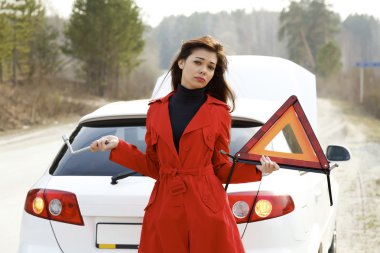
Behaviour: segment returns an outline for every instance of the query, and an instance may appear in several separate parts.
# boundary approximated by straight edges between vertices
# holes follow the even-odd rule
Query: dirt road
[[[374,141],[362,120],[354,120],[348,115],[342,114],[341,110],[328,100],[318,99],[319,125],[318,137],[323,147],[329,144],[336,144],[348,146],[352,153],[351,161],[340,164],[340,167],[333,171],[340,185],[339,206],[337,226],[338,230],[338,252],[343,253],[375,253],[380,252],[380,191],[380,140]],[[16,253],[19,241],[19,229],[25,196],[28,190],[47,168],[62,144],[61,135],[72,131],[76,124],[60,124],[46,128],[0,136],[0,176],[2,180],[0,186],[0,214],[1,234],[0,238],[1,252]],[[380,121],[372,121],[374,128],[380,128]]]
[[[318,99],[318,137],[322,147],[331,144],[337,144],[346,146],[350,149],[352,156],[350,161],[341,163],[339,168],[335,169],[332,173],[334,173],[340,186],[337,226],[337,246],[338,252],[351,253],[376,253],[380,252],[380,174],[380,141],[370,137],[372,131],[377,131],[380,127],[380,121],[371,120],[371,124],[363,124],[365,120],[357,116],[353,116],[349,114],[343,114],[341,109],[332,105],[329,100]],[[376,127],[372,129],[369,125]]]

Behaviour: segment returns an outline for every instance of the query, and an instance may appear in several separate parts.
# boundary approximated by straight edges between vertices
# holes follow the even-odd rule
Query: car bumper
[[[310,231],[307,234],[304,230],[304,227],[302,223],[297,223],[297,222],[293,213],[292,214],[274,219],[267,220],[255,223],[249,223],[242,240],[246,253],[313,253],[318,252],[318,249],[321,235],[315,234]],[[244,230],[246,224],[239,224],[238,227],[241,234]],[[313,242],[315,238],[316,242]]]

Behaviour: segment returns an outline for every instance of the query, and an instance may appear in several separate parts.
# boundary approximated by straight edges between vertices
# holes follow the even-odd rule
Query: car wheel
[[[328,253],[336,253],[337,251],[337,241],[336,234],[336,230],[334,230],[334,233],[333,238],[331,242],[330,249],[329,247]]]

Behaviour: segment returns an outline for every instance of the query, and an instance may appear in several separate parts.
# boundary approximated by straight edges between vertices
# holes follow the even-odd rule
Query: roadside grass
[[[85,114],[90,112],[106,102],[103,98],[93,97],[89,96],[84,92],[65,91],[61,87],[42,85],[28,85],[12,87],[12,86],[0,83],[0,92],[2,95],[0,99],[0,135],[8,134],[14,132],[20,131],[65,121],[68,119],[79,118]]]
[[[379,222],[376,216],[377,215],[371,214],[373,215],[367,216],[366,222],[365,225],[366,223],[366,228],[369,229],[374,229],[379,227]]]

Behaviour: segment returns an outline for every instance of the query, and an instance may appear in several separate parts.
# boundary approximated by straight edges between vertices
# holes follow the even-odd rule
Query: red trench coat
[[[229,207],[227,196],[222,185],[226,181],[232,164],[227,156],[220,153],[219,149],[229,152],[231,118],[226,104],[208,95],[205,103],[201,106],[184,131],[179,144],[179,153],[177,153],[173,140],[168,107],[170,97],[173,92],[165,97],[151,102],[148,112],[146,125],[147,131],[145,139],[147,145],[145,154],[132,145],[121,140],[116,148],[111,151],[110,160],[132,169],[157,180],[153,189],[148,203],[145,209],[139,253],[242,253],[244,250],[234,217]],[[255,165],[237,164],[231,183],[238,183],[256,181],[261,180],[261,172],[257,170]]]

